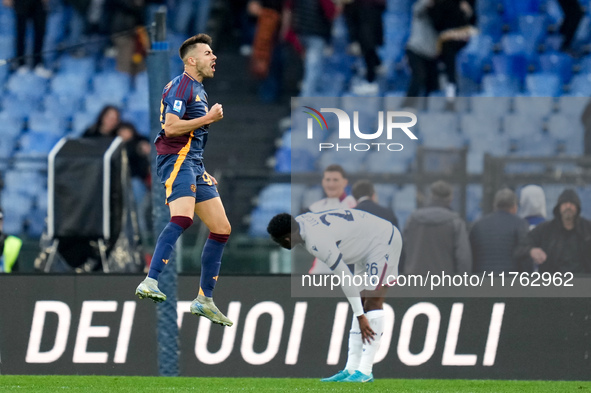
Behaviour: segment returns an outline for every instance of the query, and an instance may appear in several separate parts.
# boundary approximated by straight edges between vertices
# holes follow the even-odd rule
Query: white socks
[[[345,369],[352,375],[358,368],[361,360],[363,345],[359,323],[356,317],[353,316],[348,345],[349,345],[348,355],[347,362]]]
[[[366,317],[367,317],[371,327],[376,334],[373,340],[368,344],[362,344],[362,352],[360,361],[357,370],[366,375],[372,374],[373,365],[375,357],[378,351],[383,333],[384,317],[384,310],[380,309],[381,310],[373,310],[366,313]],[[361,342],[361,334],[359,334],[359,339]],[[358,323],[357,324],[357,329],[359,330]]]

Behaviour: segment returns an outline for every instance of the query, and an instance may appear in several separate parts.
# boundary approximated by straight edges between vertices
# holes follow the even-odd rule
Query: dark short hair
[[[442,180],[435,181],[430,187],[432,201],[451,202],[453,194],[453,190],[452,186],[448,183]]]
[[[363,197],[370,197],[374,195],[375,191],[374,185],[370,181],[366,180],[358,180],[352,187],[352,194],[355,199],[358,200]]]
[[[511,189],[507,188],[504,188],[499,190],[495,193],[493,205],[494,209],[499,210],[509,210],[517,205],[517,197],[515,193]]]
[[[275,239],[279,239],[291,233],[293,228],[294,228],[298,225],[294,218],[290,214],[286,213],[280,213],[273,217],[268,224],[267,231],[271,237]]]
[[[332,164],[328,166],[327,166],[324,171],[323,174],[327,172],[338,172],[346,179],[348,178],[346,173],[342,166],[341,166],[337,164]]]
[[[202,33],[189,38],[183,42],[179,49],[179,54],[180,58],[184,61],[184,59],[188,52],[196,45],[200,43],[210,45],[211,47],[212,42],[212,38],[208,35]]]

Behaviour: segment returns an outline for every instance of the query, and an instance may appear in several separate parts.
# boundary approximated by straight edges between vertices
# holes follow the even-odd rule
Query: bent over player
[[[402,240],[399,230],[389,222],[369,213],[354,209],[336,209],[322,212],[301,214],[294,219],[291,215],[284,213],[274,216],[270,221],[267,230],[274,241],[284,248],[289,249],[302,243],[309,252],[327,265],[334,274],[341,276],[341,286],[353,310],[353,318],[350,332],[347,364],[344,369],[332,377],[323,379],[324,382],[373,382],[372,368],[375,356],[378,350],[383,332],[384,315],[383,304],[386,291],[396,275],[402,246]],[[360,287],[347,284],[355,281],[347,264],[355,265],[354,276],[365,276]]]
[[[184,73],[178,76],[166,85],[163,92],[161,106],[161,118],[162,128],[155,141],[157,153],[157,172],[166,190],[166,202],[169,206],[171,219],[158,238],[147,278],[140,283],[136,290],[136,295],[140,298],[149,298],[157,302],[165,301],[167,296],[158,289],[158,277],[168,262],[176,242],[182,233],[193,224],[193,219],[195,212],[210,231],[201,258],[202,265],[200,286],[197,298],[192,301],[190,308],[191,313],[205,317],[218,324],[230,327],[233,323],[217,309],[212,298],[212,293],[219,275],[223,250],[232,230],[216,187],[217,181],[205,171],[202,156],[207,139],[209,125],[223,119],[223,107],[216,103],[209,110],[206,93],[202,84],[204,78],[214,78],[216,58],[210,46],[212,41],[208,35],[200,34],[187,39],[181,46],[178,52],[184,63]]]

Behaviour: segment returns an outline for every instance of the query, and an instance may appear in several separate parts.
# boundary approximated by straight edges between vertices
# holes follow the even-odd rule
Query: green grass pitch
[[[479,392],[591,392],[591,382],[565,381],[556,382],[546,381],[451,380],[418,380],[384,379],[377,380],[373,383],[364,384],[322,383],[316,379],[258,378],[206,378],[132,377],[84,376],[40,376],[13,375],[9,376],[0,376],[0,392],[140,392],[144,393],[153,392],[299,392],[406,392],[434,393]]]

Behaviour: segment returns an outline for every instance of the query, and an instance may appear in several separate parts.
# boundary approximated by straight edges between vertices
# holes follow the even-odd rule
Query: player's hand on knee
[[[374,340],[376,334],[371,327],[369,322],[366,316],[362,315],[358,317],[357,316],[359,324],[363,343],[367,343],[368,344],[372,341]]]
[[[217,103],[213,105],[209,111],[209,115],[210,115],[213,122],[217,122],[223,118],[223,108],[221,104]]]

